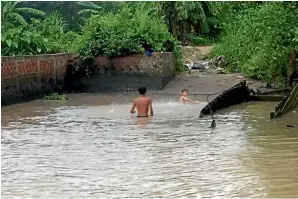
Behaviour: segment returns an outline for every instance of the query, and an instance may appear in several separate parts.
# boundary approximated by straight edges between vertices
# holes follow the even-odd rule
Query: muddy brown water
[[[287,124],[298,125],[298,109],[276,120],[269,120],[269,112],[273,110],[275,103],[245,103],[217,112],[215,116],[217,125],[216,129],[209,129],[210,117],[199,118],[198,113],[205,104],[193,105],[182,105],[177,102],[177,96],[154,97],[154,108],[155,116],[149,121],[144,119],[139,120],[129,115],[130,101],[137,95],[107,94],[70,95],[71,101],[37,101],[2,107],[1,160],[2,198],[158,198],[245,197],[282,198],[298,197],[298,128],[286,128]]]

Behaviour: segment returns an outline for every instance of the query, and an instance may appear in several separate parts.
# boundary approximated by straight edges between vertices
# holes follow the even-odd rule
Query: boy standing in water
[[[153,115],[152,100],[150,98],[146,97],[146,91],[147,91],[146,87],[140,87],[138,90],[141,96],[134,100],[133,103],[132,107],[130,111],[131,115],[132,114],[136,112],[134,110],[136,106],[138,112],[138,116],[136,117],[147,117],[149,116],[148,113],[150,108],[150,116],[154,116]]]
[[[188,94],[188,90],[187,89],[183,89],[181,92],[180,101],[182,103],[191,102],[189,103],[197,104],[200,102],[198,101],[193,101],[188,98],[187,99]]]

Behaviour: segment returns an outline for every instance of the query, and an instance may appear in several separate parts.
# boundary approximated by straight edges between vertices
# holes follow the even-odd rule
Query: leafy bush
[[[111,57],[123,55],[123,56],[135,53],[143,52],[142,42],[147,42],[153,46],[154,50],[158,51],[162,50],[162,46],[164,42],[171,38],[166,26],[159,18],[151,18],[145,13],[140,12],[132,13],[130,9],[126,7],[116,14],[107,14],[104,16],[95,15],[88,19],[82,29],[82,35],[83,39],[79,41],[80,48],[80,55],[86,58],[101,55],[103,55]]]
[[[50,51],[50,45],[47,39],[42,36],[41,33],[34,30],[29,30],[23,27],[24,26],[20,26],[18,27],[9,29],[2,33],[1,40],[1,52],[3,56],[25,55],[30,55],[37,54],[46,53]]]
[[[162,19],[156,17],[150,16],[145,12],[139,11],[138,10],[134,11],[126,6],[124,6],[119,13],[115,14],[110,13],[103,16],[95,15],[86,20],[85,24],[82,28],[81,35],[76,38],[74,51],[77,51],[80,56],[86,59],[95,57],[96,56],[106,56],[110,57],[123,56],[127,56],[132,54],[144,52],[143,44],[148,43],[156,51],[162,51],[169,50],[165,47],[165,43],[170,41],[172,45],[177,45],[173,47],[178,53],[179,49],[178,44],[168,31],[167,25],[163,21]],[[178,56],[176,59],[178,64],[183,63]],[[178,68],[182,68],[181,66],[177,66]]]
[[[294,9],[281,3],[267,3],[259,6],[247,9],[240,14],[234,16],[234,20],[224,25],[224,32],[221,38],[221,42],[212,50],[212,56],[224,55],[227,62],[231,70],[234,71],[243,73],[250,77],[252,77],[264,80],[268,82],[275,81],[282,83],[282,77],[285,73],[288,62],[288,57],[290,49],[294,44],[294,38],[295,30],[298,26],[297,13],[297,9]]]
[[[58,12],[54,12],[47,16],[41,23],[37,23],[33,24],[33,30],[34,28],[39,32],[40,32],[43,37],[46,38],[51,45],[51,51],[54,52],[61,52],[66,51],[65,43],[66,41],[64,40],[65,36],[65,31],[64,26],[65,28],[65,22],[62,15]]]
[[[64,22],[63,17],[58,13],[56,12],[49,15],[43,20],[35,19],[31,19],[31,24],[24,26],[20,25],[20,26],[2,30],[1,44],[2,46],[1,51],[2,55],[6,56],[21,55],[27,55],[40,54],[51,53],[66,52],[71,40],[70,39],[69,34],[65,34],[64,27]]]

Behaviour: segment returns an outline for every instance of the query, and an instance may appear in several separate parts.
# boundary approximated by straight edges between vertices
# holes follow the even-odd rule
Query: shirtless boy
[[[147,91],[146,87],[140,87],[138,90],[140,94],[140,97],[139,97],[133,101],[133,103],[132,107],[130,111],[131,114],[135,113],[135,106],[137,109],[138,113],[138,117],[147,117],[149,116],[148,113],[150,109],[150,115],[153,116],[152,100],[150,98],[146,97],[146,91]]]
[[[200,102],[198,101],[193,101],[188,98],[187,99],[188,94],[188,90],[187,89],[183,89],[181,92],[180,101],[182,103],[191,102],[189,103],[197,104]]]

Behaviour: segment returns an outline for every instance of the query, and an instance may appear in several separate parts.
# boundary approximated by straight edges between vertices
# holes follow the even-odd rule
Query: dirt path
[[[212,74],[204,72],[201,72],[197,70],[193,70],[190,74],[188,72],[182,73],[176,76],[160,93],[166,95],[179,95],[182,89],[188,89],[190,95],[194,95],[197,100],[205,101],[207,95],[226,90],[235,84],[245,79],[250,88],[256,89],[262,86],[263,82],[247,79],[239,74]],[[185,61],[196,61],[200,60],[210,52],[213,46],[202,46],[198,47],[184,46],[183,49],[183,54]],[[214,96],[210,98],[214,98],[218,95],[214,95]]]
[[[188,89],[190,93],[198,95],[204,95],[213,93],[225,90],[237,83],[243,80],[246,80],[248,84],[252,88],[257,88],[262,85],[262,82],[250,80],[245,78],[239,74],[209,74],[197,71],[193,71],[190,75],[186,72],[176,76],[164,89],[163,92],[166,93],[171,94],[175,93],[180,92],[181,89],[186,88]]]
[[[196,47],[188,46],[184,46],[182,49],[184,59],[186,62],[191,61],[193,62],[196,61],[203,59],[205,56],[209,54],[213,46],[200,46]]]
[[[226,90],[235,84],[243,80],[246,80],[249,87],[254,89],[259,88],[262,84],[262,82],[248,79],[245,78],[239,74],[209,74],[202,72],[194,71],[190,74],[187,72],[177,75],[163,90],[158,92],[164,95],[179,95],[182,89],[187,88],[190,95],[195,95],[196,100],[206,101],[206,97],[207,95]],[[215,98],[215,97],[220,94],[216,94],[209,99]]]

